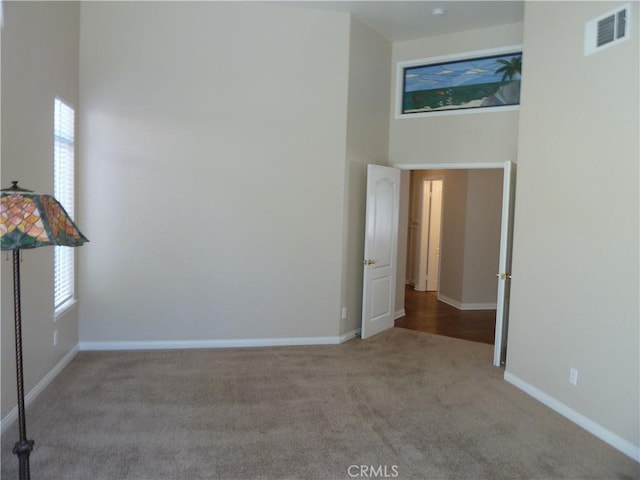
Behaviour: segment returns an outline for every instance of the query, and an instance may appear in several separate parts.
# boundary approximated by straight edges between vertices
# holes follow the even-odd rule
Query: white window
[[[62,205],[72,219],[74,218],[74,109],[56,97],[54,104],[54,196]],[[54,247],[54,301],[55,313],[61,312],[74,298],[74,280],[75,276],[74,259],[74,248],[63,246]]]

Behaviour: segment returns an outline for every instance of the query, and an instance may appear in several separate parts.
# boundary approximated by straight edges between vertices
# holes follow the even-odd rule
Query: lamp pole
[[[13,453],[17,455],[19,459],[19,480],[30,480],[29,456],[33,449],[34,441],[26,439],[26,425],[25,414],[24,391],[23,366],[22,343],[21,312],[20,271],[19,258],[20,250],[13,250],[13,272],[14,304],[15,334],[16,368],[18,405],[19,434],[20,436],[13,449]]]

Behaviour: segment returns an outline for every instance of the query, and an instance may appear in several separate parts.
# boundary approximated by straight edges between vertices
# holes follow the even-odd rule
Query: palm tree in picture
[[[497,62],[503,66],[499,68],[495,71],[495,74],[503,73],[502,82],[509,81],[513,80],[514,77],[521,74],[522,60],[522,56],[516,56],[510,59],[512,60],[498,59]]]

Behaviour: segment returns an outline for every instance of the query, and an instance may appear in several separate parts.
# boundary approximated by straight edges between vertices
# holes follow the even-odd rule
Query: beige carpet
[[[395,328],[367,341],[355,340],[339,346],[326,346],[207,350],[80,353],[27,410],[27,434],[36,444],[30,460],[33,480],[163,479],[339,479],[362,478],[446,479],[639,479],[639,465],[502,380],[502,370],[491,367],[492,346]],[[2,436],[2,479],[17,478],[17,459],[10,451],[17,437],[17,424]]]

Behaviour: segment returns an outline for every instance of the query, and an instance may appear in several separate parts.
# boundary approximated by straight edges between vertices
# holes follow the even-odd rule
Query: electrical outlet
[[[54,330],[53,335],[53,345],[56,346],[58,342],[58,330]]]
[[[344,307],[342,309],[341,317],[343,320],[347,318],[347,309],[348,308]]]
[[[569,382],[573,385],[575,386],[577,385],[578,377],[578,370],[574,368],[570,368]]]

